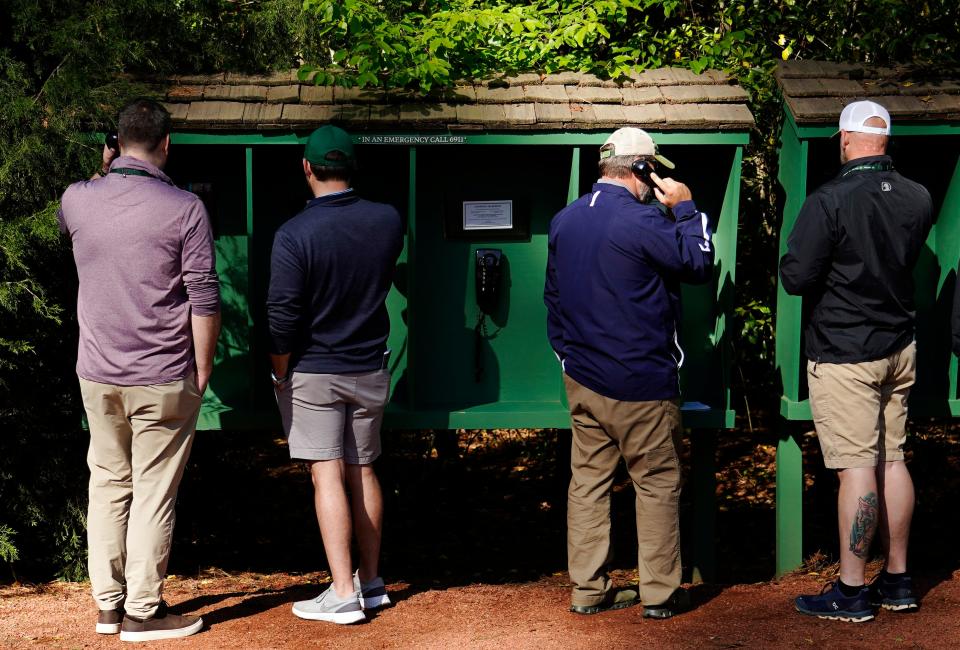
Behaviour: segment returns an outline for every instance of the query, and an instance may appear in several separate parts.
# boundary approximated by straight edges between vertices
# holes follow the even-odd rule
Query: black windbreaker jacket
[[[850,161],[841,168],[837,177],[820,187],[806,199],[787,244],[788,249],[780,262],[780,278],[787,293],[805,296],[805,308],[810,310],[805,332],[805,352],[808,359],[828,363],[853,363],[884,358],[909,344],[914,336],[914,285],[912,273],[932,224],[932,201],[929,193],[922,185],[905,178],[895,171],[889,156],[871,156]]]

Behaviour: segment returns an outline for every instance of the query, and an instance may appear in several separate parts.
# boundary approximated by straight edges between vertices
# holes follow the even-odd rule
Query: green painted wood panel
[[[407,222],[407,238],[388,303],[392,325],[389,345],[393,351],[394,391],[387,418],[388,426],[433,427],[565,427],[569,425],[559,369],[546,338],[542,290],[548,220],[583,187],[585,170],[596,177],[595,148],[553,143],[567,139],[568,133],[539,138],[540,147],[521,137],[480,140],[497,146],[357,146],[363,170],[355,182],[361,195],[395,204]],[[218,267],[225,282],[225,306],[233,313],[221,343],[214,383],[202,416],[201,428],[278,426],[269,383],[264,308],[270,247],[275,229],[301,209],[307,196],[300,168],[301,152],[297,135],[237,139],[229,135],[200,134],[198,138],[181,138],[174,152],[196,169],[217,169],[225,159],[236,159],[229,173],[244,182],[218,185],[219,192],[236,196],[230,202],[231,224],[218,238]],[[688,295],[690,340],[686,376],[696,375],[683,408],[686,426],[720,428],[733,425],[722,341],[727,335],[725,316],[733,284],[742,149],[729,139],[705,138],[724,146],[672,147],[670,156],[684,168],[701,208],[720,215],[717,280]],[[471,240],[444,237],[444,214],[462,209],[463,192],[475,194],[471,199],[510,198],[529,219],[529,237],[507,242],[494,236]],[[478,246],[501,248],[507,259],[503,303],[493,319],[481,347],[487,372],[480,383],[473,376],[476,313],[472,254]],[[575,140],[598,146],[607,134],[576,134]],[[704,176],[697,169],[708,162],[723,173]],[[718,381],[701,382],[701,373],[714,373]],[[260,144],[288,144],[279,148]]]

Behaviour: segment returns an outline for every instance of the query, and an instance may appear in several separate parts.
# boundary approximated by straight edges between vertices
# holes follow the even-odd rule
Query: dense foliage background
[[[954,0],[901,1],[897,0],[599,0],[591,2],[451,0],[176,0],[167,3],[139,0],[6,0],[0,6],[0,561],[11,570],[73,578],[84,575],[85,434],[78,428],[80,410],[74,374],[76,323],[72,320],[76,278],[69,254],[57,234],[55,212],[59,195],[69,182],[89,176],[99,160],[99,147],[88,134],[111,124],[121,103],[150,89],[132,80],[175,72],[252,71],[301,67],[301,77],[325,84],[408,86],[425,89],[500,72],[579,70],[615,78],[639,68],[679,65],[697,71],[713,67],[731,72],[750,93],[758,125],[745,163],[739,263],[752,269],[741,277],[737,311],[741,332],[737,357],[741,373],[754,378],[740,396],[768,394],[772,373],[772,316],[777,227],[775,180],[775,145],[780,113],[771,73],[778,59],[805,58],[879,63],[910,62],[937,66],[960,61],[960,5]]]

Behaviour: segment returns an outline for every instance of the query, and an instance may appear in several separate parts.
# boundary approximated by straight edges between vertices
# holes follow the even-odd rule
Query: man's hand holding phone
[[[674,206],[683,201],[692,200],[692,194],[689,188],[683,183],[676,181],[671,178],[662,178],[655,173],[651,173],[650,177],[656,185],[653,190],[658,201],[672,209]]]
[[[116,132],[112,132],[107,134],[102,152],[101,169],[95,173],[92,179],[99,177],[105,177],[109,172],[110,165],[120,154],[118,139]]]

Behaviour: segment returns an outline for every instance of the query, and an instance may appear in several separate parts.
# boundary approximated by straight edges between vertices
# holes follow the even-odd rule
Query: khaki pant
[[[906,437],[907,404],[910,390],[916,380],[916,343],[911,343],[904,348],[882,359],[857,363],[823,363],[808,361],[807,366],[810,406],[826,467],[830,469],[863,468],[877,467],[878,463],[903,460]]]
[[[638,564],[640,596],[645,605],[665,603],[681,583],[681,568],[679,530],[679,502],[681,476],[678,452],[681,428],[679,406],[676,401],[623,402],[601,396],[564,375],[571,415],[573,435],[571,460],[572,476],[568,494],[568,567],[573,587],[572,604],[589,606],[601,602],[611,587],[606,568],[612,559],[610,507],[610,493],[620,457],[624,459],[636,493],[636,522],[639,552]]]
[[[136,386],[118,386],[80,380],[81,392],[89,424],[90,444],[87,461],[90,471],[88,520],[88,563],[93,597],[100,610],[114,609],[123,604],[127,613],[137,617],[152,617],[160,602],[175,518],[174,509],[178,487],[191,449],[201,402],[195,376],[160,385]]]

